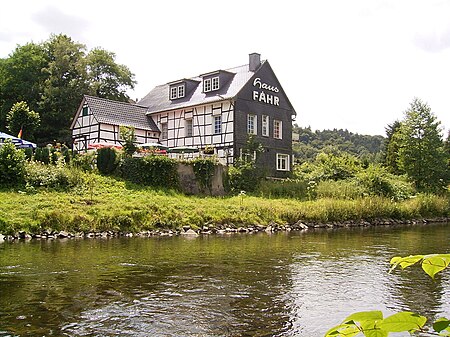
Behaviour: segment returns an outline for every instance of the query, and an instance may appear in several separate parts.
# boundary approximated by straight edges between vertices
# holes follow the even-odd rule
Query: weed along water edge
[[[401,226],[355,227],[343,230],[329,229],[253,234],[185,236],[143,238],[139,237],[124,237],[97,239],[25,240],[0,243],[0,336],[37,336],[50,335],[73,336],[99,335],[110,336],[320,336],[352,312],[366,310],[382,310],[386,315],[401,310],[410,310],[431,318],[448,315],[450,308],[450,280],[448,271],[432,280],[419,270],[411,269],[388,274],[390,257],[398,255],[425,254],[450,251],[450,234],[447,223]]]

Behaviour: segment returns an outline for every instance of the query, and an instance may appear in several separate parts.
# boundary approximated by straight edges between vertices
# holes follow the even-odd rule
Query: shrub
[[[95,168],[96,167],[95,162],[95,154],[94,152],[91,152],[87,153],[75,153],[73,156],[72,161],[72,165],[77,168],[82,170],[85,172],[92,172]]]
[[[235,191],[235,192],[243,190],[248,192],[252,192],[256,191],[262,179],[261,173],[251,161],[247,163],[238,163],[234,166],[229,168],[228,174],[229,176],[228,181],[231,191]]]
[[[177,163],[178,162],[165,156],[160,156],[156,155],[154,156],[148,156],[141,158],[126,158],[120,163],[119,172],[121,177],[132,182],[149,186],[158,187],[164,187],[170,189],[178,189],[179,185],[178,182]]]
[[[117,160],[117,155],[116,151],[112,148],[108,148],[104,147],[106,148],[100,148],[97,152],[97,167],[100,173],[105,174],[109,174],[113,173],[116,168],[118,163]]]
[[[382,196],[398,200],[403,200],[413,195],[414,191],[412,184],[407,181],[405,177],[395,175],[388,172],[386,168],[374,165],[370,165],[367,169],[358,173],[355,180],[364,187],[369,195],[378,196]]]
[[[49,164],[50,162],[50,151],[48,147],[44,147],[42,148],[36,148],[34,158],[35,161],[37,161],[41,162],[45,164]]]
[[[65,189],[82,184],[83,180],[79,171],[70,168],[63,165],[46,165],[40,162],[31,161],[26,164],[25,167],[26,174],[25,179],[27,186],[38,187]]]
[[[23,183],[25,168],[25,163],[26,161],[24,152],[22,150],[16,149],[15,145],[10,142],[5,142],[0,148],[0,185],[7,186],[13,186],[18,184]]]
[[[197,181],[202,189],[207,189],[211,194],[212,184],[212,179],[214,174],[216,162],[212,159],[206,158],[198,158],[190,162],[193,166],[193,170]]]

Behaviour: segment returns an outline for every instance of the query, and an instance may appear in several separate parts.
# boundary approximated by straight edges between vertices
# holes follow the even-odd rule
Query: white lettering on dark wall
[[[255,78],[253,85],[254,87],[258,87],[259,89],[263,89],[268,90],[273,92],[278,93],[279,91],[278,87],[269,85],[269,84],[263,82],[262,83],[260,78]]]
[[[261,78],[256,78],[253,82],[253,86],[262,90],[260,91],[253,90],[253,100],[256,101],[277,106],[279,106],[279,97],[275,95],[274,95],[264,92],[264,90],[270,91],[276,93],[280,92],[279,91],[278,87],[270,85],[266,83],[261,81]]]

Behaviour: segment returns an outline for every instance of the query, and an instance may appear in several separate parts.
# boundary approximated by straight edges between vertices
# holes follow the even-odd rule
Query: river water
[[[402,310],[414,311],[431,318],[450,315],[450,274],[447,270],[432,280],[418,268],[413,267],[388,274],[390,258],[397,255],[440,253],[450,253],[450,225],[440,224],[403,227],[360,228],[268,234],[264,233],[191,238],[179,237],[92,239],[41,241],[0,243],[0,336],[302,336],[306,337],[323,336],[327,330],[355,311],[380,310],[386,315]]]

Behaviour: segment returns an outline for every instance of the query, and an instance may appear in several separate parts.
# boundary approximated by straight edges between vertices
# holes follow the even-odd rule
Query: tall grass
[[[324,198],[316,200],[304,201],[288,198],[271,199],[246,195],[221,198],[186,196],[172,190],[157,190],[132,184],[119,179],[88,174],[85,180],[90,182],[90,186],[78,187],[68,192],[40,190],[36,193],[30,194],[18,191],[6,190],[0,191],[0,233],[10,233],[22,230],[35,232],[46,229],[88,232],[110,230],[127,232],[163,228],[179,229],[186,224],[198,229],[204,226],[245,226],[266,225],[273,221],[282,224],[292,224],[299,220],[323,222],[354,220],[371,220],[381,218],[406,219],[425,217],[450,216],[450,205],[448,196],[420,195],[415,198],[404,201],[395,201],[382,197],[370,197],[350,199],[340,199]]]

